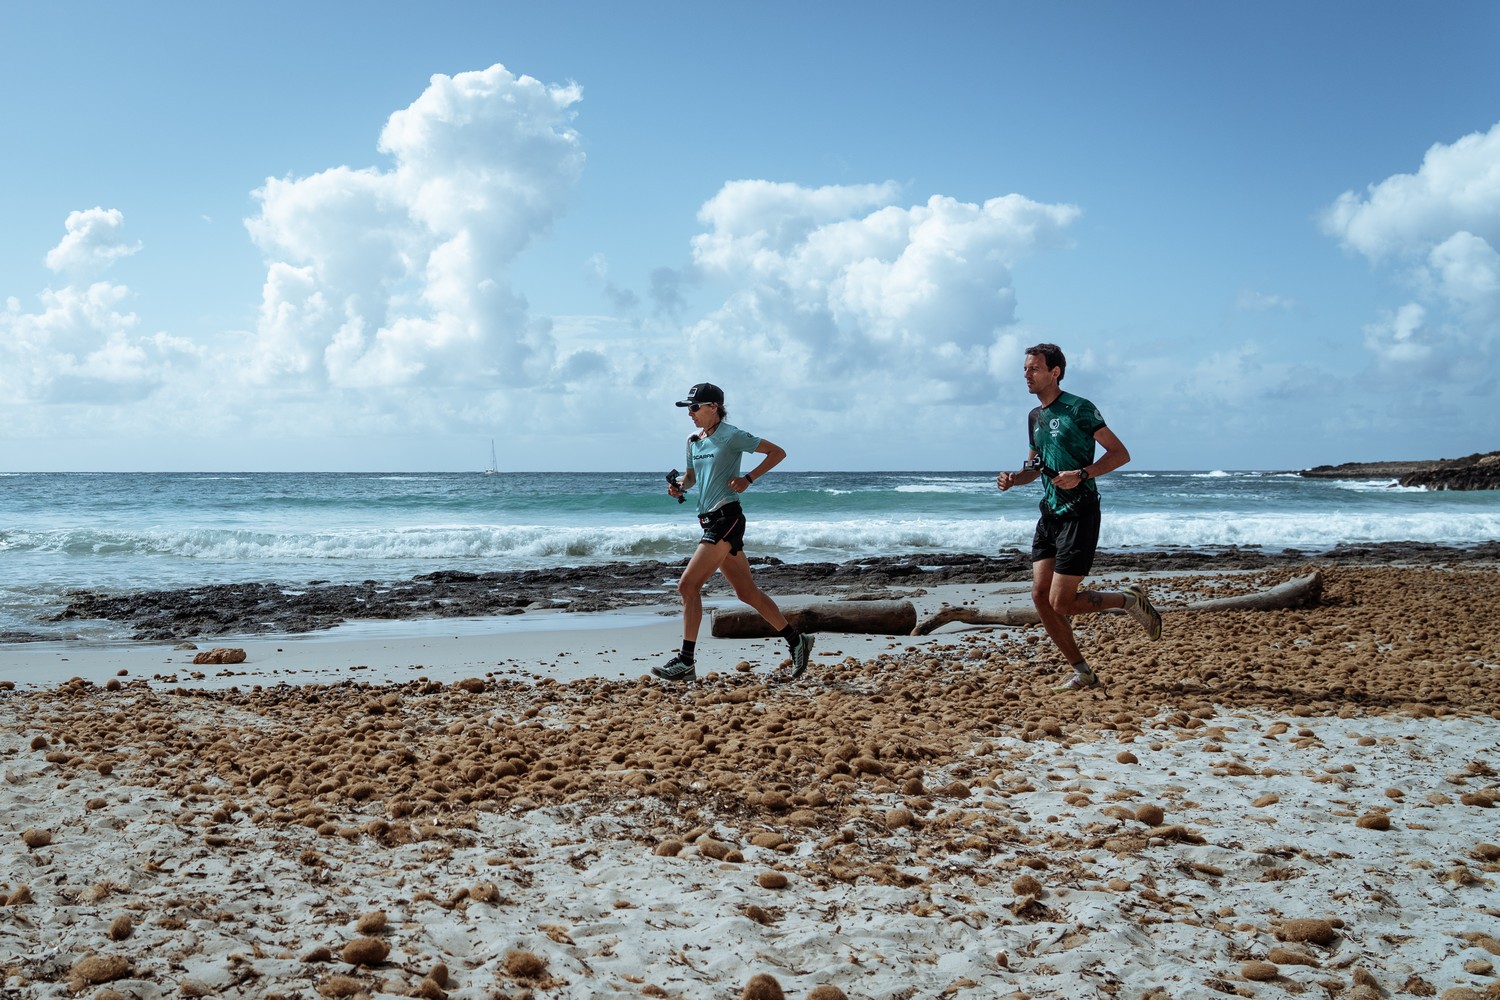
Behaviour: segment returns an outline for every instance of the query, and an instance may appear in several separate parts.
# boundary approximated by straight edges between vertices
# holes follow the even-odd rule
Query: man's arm
[[[1102,476],[1121,467],[1130,461],[1130,454],[1118,437],[1107,427],[1102,427],[1094,435],[1094,440],[1104,449],[1104,453],[1083,469],[1062,472],[1052,482],[1061,489],[1076,489],[1087,479]]]
[[[1015,486],[1022,486],[1035,481],[1041,474],[1039,469],[1031,467],[1038,457],[1036,451],[1032,450],[1028,456],[1026,468],[1014,472],[1008,471],[998,474],[996,478],[996,485],[1003,492]]]

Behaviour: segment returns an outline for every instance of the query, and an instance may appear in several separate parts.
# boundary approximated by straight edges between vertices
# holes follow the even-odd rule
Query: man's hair
[[[1060,369],[1058,381],[1062,381],[1066,368],[1066,359],[1061,348],[1054,344],[1048,343],[1041,343],[1026,349],[1025,356],[1037,355],[1042,356],[1048,368],[1056,368]]]

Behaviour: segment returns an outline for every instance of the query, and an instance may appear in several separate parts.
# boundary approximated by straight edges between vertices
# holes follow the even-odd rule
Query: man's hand
[[[1061,489],[1073,490],[1081,487],[1089,478],[1083,470],[1079,469],[1061,473],[1053,480],[1053,484]]]

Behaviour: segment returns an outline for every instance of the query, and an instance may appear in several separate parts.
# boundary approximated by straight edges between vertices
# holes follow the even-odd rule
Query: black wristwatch
[[[1086,481],[1092,477],[1086,468],[1080,468],[1079,471],[1081,477],[1080,484],[1085,481]]]

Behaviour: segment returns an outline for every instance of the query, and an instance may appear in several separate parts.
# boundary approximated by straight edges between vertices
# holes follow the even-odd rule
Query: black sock
[[[687,663],[694,663],[694,653],[696,642],[692,640],[684,640],[679,654],[681,659]]]
[[[776,634],[786,641],[790,649],[794,649],[800,634],[790,623]]]

